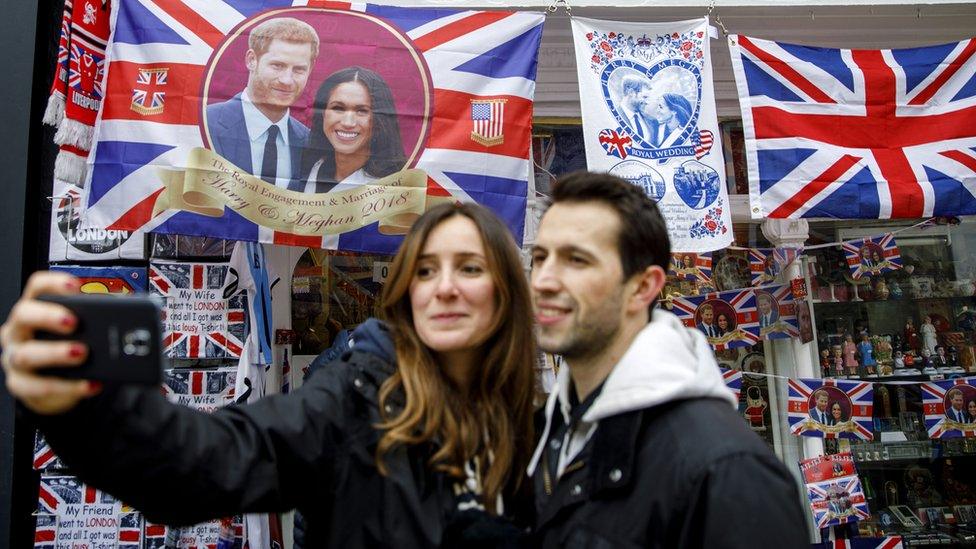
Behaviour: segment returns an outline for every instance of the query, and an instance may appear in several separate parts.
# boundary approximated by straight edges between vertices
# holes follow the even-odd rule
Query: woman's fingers
[[[76,328],[77,320],[70,310],[58,304],[21,298],[13,307],[7,320],[0,330],[0,342],[5,348],[33,338],[36,331],[41,330],[57,334],[66,335],[71,334]]]
[[[66,273],[53,271],[37,271],[30,276],[23,292],[22,299],[33,299],[40,295],[50,294],[57,295],[68,295],[78,293],[80,288],[80,281],[75,277]]]
[[[30,340],[4,349],[3,359],[5,368],[26,371],[33,371],[49,367],[75,366],[81,364],[87,356],[88,350],[87,346],[81,342],[71,341],[59,341]]]
[[[52,377],[46,377],[23,371],[13,370],[8,372],[6,382],[9,392],[14,395],[30,409],[36,413],[48,415],[66,412],[75,406],[82,399],[96,394],[102,388],[99,384],[82,380],[68,380]]]

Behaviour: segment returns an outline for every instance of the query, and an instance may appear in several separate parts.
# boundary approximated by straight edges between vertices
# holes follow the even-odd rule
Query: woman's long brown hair
[[[444,204],[433,208],[417,220],[406,237],[392,263],[389,278],[382,292],[380,317],[387,322],[393,332],[398,365],[396,372],[380,387],[380,410],[386,410],[386,402],[395,392],[402,391],[405,396],[405,408],[395,417],[382,416],[383,420],[377,427],[385,431],[378,445],[376,457],[380,473],[387,474],[382,458],[396,446],[434,442],[437,448],[428,465],[455,477],[463,478],[464,464],[476,456],[480,465],[485,509],[494,514],[496,497],[500,494],[514,492],[522,480],[533,446],[534,363],[536,359],[529,289],[514,240],[505,225],[488,210],[475,204]],[[496,308],[489,336],[482,346],[482,362],[470,388],[466,392],[455,386],[438,365],[429,349],[420,339],[414,326],[409,293],[409,288],[417,269],[417,262],[430,232],[441,223],[455,216],[463,216],[474,222],[482,238],[488,267],[495,289]]]

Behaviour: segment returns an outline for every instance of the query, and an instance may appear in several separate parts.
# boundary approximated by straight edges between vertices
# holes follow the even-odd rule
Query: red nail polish
[[[80,344],[76,344],[71,346],[69,350],[69,356],[76,358],[82,356],[85,352],[84,346]]]
[[[95,381],[88,381],[88,394],[92,395],[96,394],[101,391],[103,386],[101,382]]]
[[[76,322],[75,318],[71,316],[65,316],[60,319],[60,324],[64,327],[71,327],[75,326]]]
[[[65,288],[72,291],[77,291],[80,287],[79,281],[74,279],[70,280],[65,283]]]

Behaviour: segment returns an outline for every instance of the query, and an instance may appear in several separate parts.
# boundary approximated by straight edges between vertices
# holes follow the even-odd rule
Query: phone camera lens
[[[123,340],[123,351],[126,355],[133,356],[147,356],[151,351],[151,335],[149,331],[144,329],[137,329],[125,333]]]

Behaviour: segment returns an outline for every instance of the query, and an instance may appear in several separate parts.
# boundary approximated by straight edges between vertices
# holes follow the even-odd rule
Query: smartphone
[[[65,295],[50,295],[38,296],[39,300],[60,304],[71,310],[79,320],[76,329],[70,336],[38,331],[38,339],[78,340],[87,344],[89,352],[85,362],[76,367],[45,368],[41,370],[48,375],[72,379],[86,379],[112,384],[136,384],[159,385],[163,363],[161,339],[161,310],[156,301],[146,295],[88,294]]]

